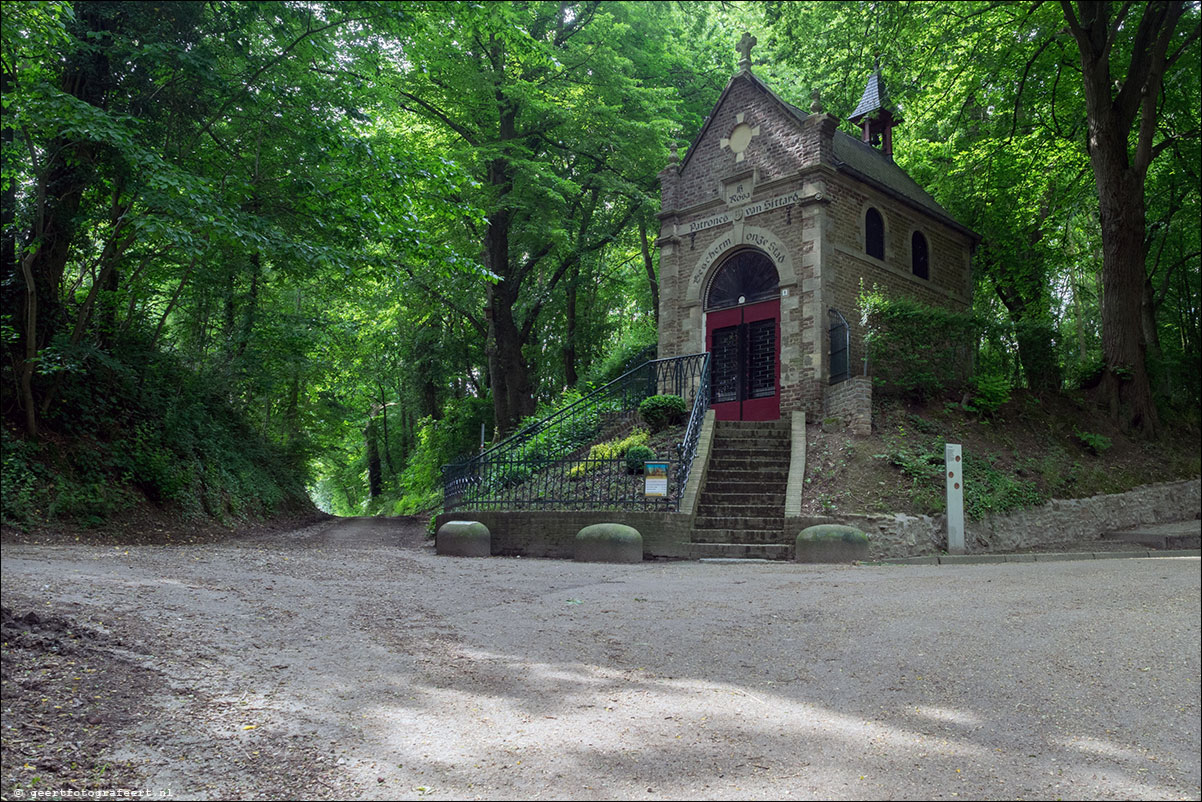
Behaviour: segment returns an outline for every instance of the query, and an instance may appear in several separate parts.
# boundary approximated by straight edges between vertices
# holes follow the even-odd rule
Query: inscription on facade
[[[740,183],[728,193],[726,200],[729,205],[735,205],[743,203],[751,199],[752,192],[744,183]]]
[[[704,278],[706,270],[720,255],[734,246],[735,242],[733,236],[727,236],[712,244],[706,251],[701,260],[701,263],[704,267],[696,272],[692,279],[693,285],[699,285]]]
[[[730,222],[732,219],[731,214],[727,212],[697,221],[690,222],[688,226],[688,232],[693,233]]]
[[[736,219],[749,217],[764,212],[795,204],[801,201],[803,195],[799,190],[784,195],[764,200],[743,207],[732,212],[725,212],[700,220],[690,222],[687,229],[690,234],[728,223]],[[745,199],[751,198],[749,192],[731,193],[727,201],[733,204],[735,196]]]
[[[756,232],[746,232],[743,238],[746,243],[754,245],[760,248],[768,253],[776,264],[780,265],[785,262],[787,255],[779,241],[771,239],[763,234]]]

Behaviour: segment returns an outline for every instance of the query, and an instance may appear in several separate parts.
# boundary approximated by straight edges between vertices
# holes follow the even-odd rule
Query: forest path
[[[297,530],[198,546],[3,545],[4,605],[70,619],[92,632],[64,656],[5,635],[5,797],[40,773],[42,790],[72,778],[68,766],[43,766],[54,744],[91,743],[110,773],[88,779],[178,798],[844,798],[1198,798],[1200,560],[1171,558],[961,566],[820,566],[678,562],[610,565],[513,558],[455,559],[435,555],[418,520],[336,519]]]

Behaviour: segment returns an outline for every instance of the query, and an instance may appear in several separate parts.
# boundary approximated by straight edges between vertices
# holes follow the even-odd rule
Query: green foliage
[[[585,376],[584,383],[590,386],[602,386],[641,364],[642,360],[653,358],[658,336],[653,320],[643,318],[617,338],[616,342],[606,344],[603,356],[589,371]]]
[[[955,216],[983,237],[974,257],[974,320],[943,318],[893,302],[868,307],[872,367],[885,389],[924,398],[947,392],[987,417],[1020,385],[1096,387],[1101,369],[1101,230],[1089,167],[1081,86],[1062,71],[1077,58],[1056,5],[885,3],[866,16],[860,3],[680,4],[646,3],[398,4],[364,21],[363,5],[319,3],[3,3],[5,241],[18,251],[0,266],[0,373],[8,432],[24,429],[27,406],[44,439],[11,438],[4,460],[5,519],[51,514],[95,519],[143,497],[162,506],[228,518],[286,505],[307,476],[322,507],[347,514],[412,512],[438,503],[439,464],[476,447],[482,422],[490,439],[556,406],[564,388],[602,385],[655,342],[656,173],[666,164],[668,140],[692,140],[735,66],[732,31],[761,30],[754,70],[804,108],[811,87],[839,117],[854,106],[877,50],[893,98],[906,109],[895,158]],[[1147,176],[1146,276],[1153,323],[1148,346],[1155,391],[1187,416],[1200,398],[1199,229],[1198,70],[1194,38],[1166,74],[1159,98],[1158,143]],[[521,454],[537,461],[572,454],[604,432],[611,409],[602,408],[528,440]],[[25,255],[38,296],[31,399],[23,399]],[[1131,53],[1133,25],[1116,28],[1116,65]]]
[[[887,389],[922,398],[962,389],[967,385],[971,360],[971,344],[977,342],[981,329],[981,323],[970,315],[956,313],[941,307],[931,307],[908,298],[887,298],[878,291],[861,291],[859,302],[870,366],[875,383]]]
[[[1033,481],[1021,478],[997,466],[997,459],[993,455],[981,456],[969,452],[964,454],[964,491],[965,517],[970,520],[979,520],[987,515],[1004,513],[1045,502],[1049,498]],[[873,455],[878,459],[885,459],[914,481],[912,492],[916,505],[929,514],[941,513],[946,509],[944,473],[944,440],[940,438],[907,443],[896,439],[888,453]]]
[[[1100,455],[1110,448],[1113,444],[1110,438],[1098,434],[1082,431],[1075,426],[1073,430],[1076,438],[1079,441],[1095,455]]]
[[[650,436],[646,430],[637,429],[625,437],[598,443],[590,447],[587,460],[610,460],[622,458],[632,447],[644,446],[648,443]],[[576,479],[582,477],[596,467],[588,462],[581,462],[570,469],[568,473],[568,479]]]
[[[655,452],[647,446],[641,445],[632,446],[626,453],[625,458],[628,473],[635,474],[642,473],[644,469],[644,462],[655,460]]]
[[[644,399],[639,406],[639,412],[644,421],[648,423],[652,431],[658,432],[670,426],[680,425],[684,420],[688,410],[686,403],[679,395],[658,395]]]
[[[31,524],[63,520],[97,526],[141,501],[192,516],[207,516],[223,521],[269,515],[306,506],[300,461],[246,425],[225,400],[213,392],[212,383],[186,369],[173,357],[156,351],[135,335],[119,343],[120,357],[93,346],[81,347],[62,346],[53,352],[62,378],[57,404],[48,413],[45,421],[59,433],[53,444],[38,445],[5,432],[3,477],[5,517]]]
[[[0,522],[8,524],[27,524],[44,520],[46,516],[46,495],[44,491],[49,479],[49,472],[43,467],[41,454],[38,444],[12,436],[6,427],[0,427],[0,463],[3,479],[0,483]]]
[[[971,399],[968,403],[970,410],[986,415],[991,415],[1010,400],[1010,383],[1005,377],[986,375],[984,376],[975,376],[972,381],[974,389]]]

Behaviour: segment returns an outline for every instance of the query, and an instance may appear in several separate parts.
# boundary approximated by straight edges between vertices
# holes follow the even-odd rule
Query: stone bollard
[[[575,538],[574,555],[576,561],[631,563],[641,562],[643,558],[643,540],[641,535],[635,528],[615,523],[603,523],[587,526],[580,530]]]
[[[491,537],[489,529],[482,523],[474,521],[448,521],[441,526],[436,535],[436,552],[441,555],[468,557],[487,557],[491,555]]]
[[[869,554],[867,534],[850,526],[826,524],[808,527],[798,534],[795,545],[795,561],[803,563],[843,563],[866,560]]]

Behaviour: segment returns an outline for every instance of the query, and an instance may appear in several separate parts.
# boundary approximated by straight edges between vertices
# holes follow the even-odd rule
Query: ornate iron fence
[[[684,488],[690,475],[699,440],[701,430],[705,415],[709,408],[711,395],[710,376],[711,361],[708,352],[702,363],[701,373],[699,378],[698,391],[693,401],[691,413],[683,440],[680,446],[680,459],[677,468],[676,486],[680,491]]]
[[[683,454],[701,399],[708,409],[709,388],[708,377],[709,354],[701,354],[648,361],[573,403],[528,426],[480,454],[443,467],[444,508],[516,509],[539,508],[584,509],[627,507],[675,509],[679,503],[676,494],[689,473],[676,455],[666,460],[678,481],[666,498],[648,499],[642,492],[642,477],[629,478],[624,461],[588,459],[589,446],[626,429],[636,416],[641,400],[656,394],[677,394],[694,407],[684,442],[676,449]],[[697,445],[695,433],[690,458]]]

